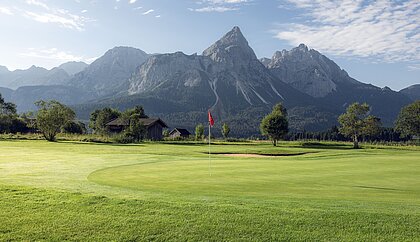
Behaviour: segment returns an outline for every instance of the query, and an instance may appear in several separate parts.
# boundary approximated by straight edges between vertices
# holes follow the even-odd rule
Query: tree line
[[[269,139],[276,145],[278,140],[302,140],[309,139],[343,141],[352,141],[354,148],[359,148],[359,141],[370,141],[374,140],[389,141],[406,141],[415,137],[420,137],[420,99],[402,108],[393,129],[381,127],[380,118],[370,115],[370,108],[368,104],[352,103],[338,119],[339,126],[323,132],[289,132],[289,125],[287,109],[281,103],[274,106],[272,112],[263,118],[260,124],[261,134]],[[18,116],[15,103],[5,102],[0,93],[0,133],[17,133],[40,132],[47,141],[55,141],[57,134],[61,132],[66,133],[82,134],[87,132],[86,125],[76,119],[76,115],[72,109],[56,101],[39,101],[35,103],[38,108],[36,113],[25,113]],[[125,129],[115,136],[116,141],[122,143],[133,143],[142,141],[146,136],[146,129],[139,119],[148,118],[142,106],[137,106],[122,112],[116,109],[108,108],[98,109],[91,113],[88,127],[96,134],[111,136],[112,131],[106,124],[118,118],[120,122],[127,124]],[[198,124],[195,130],[195,140],[204,140],[204,125]],[[230,131],[229,124],[223,123],[221,130],[224,139],[228,138]]]
[[[58,133],[84,134],[88,132],[85,124],[76,120],[75,112],[70,108],[65,105],[53,100],[49,101],[39,101],[35,103],[38,108],[36,113],[29,112],[18,115],[15,104],[5,101],[0,93],[0,133],[33,133],[37,132],[41,133],[46,140],[51,141],[55,141]],[[105,125],[114,119],[119,118],[121,122],[129,124],[123,131],[114,137],[116,141],[122,143],[133,143],[142,141],[146,135],[146,128],[140,121],[141,118],[148,118],[142,106],[138,106],[121,112],[115,109],[107,108],[96,110],[91,114],[89,122],[89,127],[95,133],[101,135],[111,135],[111,130]]]
[[[278,140],[289,138],[293,140],[307,139],[314,138],[321,140],[334,140],[338,141],[351,139],[354,148],[359,148],[359,142],[363,140],[385,140],[398,141],[407,140],[420,137],[420,100],[419,100],[402,108],[393,129],[385,128],[381,127],[380,118],[370,115],[370,108],[368,104],[353,103],[347,108],[345,113],[341,114],[338,118],[338,122],[340,126],[326,132],[310,133],[305,132],[297,133],[288,136],[289,130],[288,125],[287,110],[281,103],[274,106],[272,112],[263,119],[260,126],[261,133],[272,141],[275,147]]]

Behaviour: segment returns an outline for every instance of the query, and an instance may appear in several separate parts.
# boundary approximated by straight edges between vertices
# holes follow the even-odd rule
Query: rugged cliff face
[[[332,61],[315,50],[310,50],[302,43],[300,46],[289,51],[285,50],[275,52],[271,60],[265,58],[263,61],[266,67],[271,70],[274,75],[283,81],[291,85],[297,89],[313,97],[324,97],[337,90],[337,86],[341,83],[346,83],[357,84],[358,82],[350,77],[348,74]]]
[[[276,78],[260,62],[238,27],[235,27],[218,41],[203,52],[203,55],[186,55],[180,52],[172,54],[157,55],[152,57],[142,65],[130,79],[129,93],[132,95],[137,94],[155,96],[175,102],[179,102],[203,109],[209,108],[221,113],[251,106],[270,106],[280,101],[285,102],[296,103],[300,97],[306,96]]]
[[[68,81],[67,85],[73,86],[85,90],[90,91],[98,97],[113,94],[122,91],[127,90],[128,84],[128,79],[138,66],[140,66],[149,56],[148,54],[141,50],[129,47],[116,47],[106,52],[102,57],[101,57],[88,66],[83,71],[76,74],[73,78]]]

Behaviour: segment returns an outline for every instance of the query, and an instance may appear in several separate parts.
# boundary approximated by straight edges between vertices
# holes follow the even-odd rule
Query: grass
[[[420,241],[420,148],[414,146],[400,147],[368,146],[364,149],[354,150],[347,143],[281,143],[278,148],[265,143],[220,143],[212,146],[211,167],[209,171],[208,145],[184,143],[125,145],[72,142],[57,142],[8,140],[0,142],[0,218],[0,240],[115,240],[119,241],[136,240],[213,240],[253,240],[377,241]],[[256,158],[226,157],[224,153],[289,155]]]

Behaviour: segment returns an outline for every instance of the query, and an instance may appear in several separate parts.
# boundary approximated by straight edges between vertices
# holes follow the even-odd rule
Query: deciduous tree
[[[420,137],[420,100],[417,100],[417,101],[402,108],[396,122],[395,130],[399,132],[404,136],[409,137],[416,136]]]
[[[287,134],[289,130],[288,128],[287,111],[285,107],[280,103],[274,106],[272,112],[263,118],[263,119],[260,125],[260,128],[262,135],[266,136],[270,139],[272,140],[274,146],[278,145],[277,144],[277,141],[284,138]]]
[[[224,123],[222,127],[222,134],[225,139],[227,138],[230,132],[230,128],[227,123]]]
[[[107,107],[100,110],[95,110],[92,114],[91,112],[90,118],[89,127],[95,131],[95,133],[103,134],[107,134],[109,131],[106,126],[107,123],[121,116],[121,114],[118,110]]]
[[[339,129],[344,136],[349,137],[353,140],[353,148],[359,148],[359,141],[360,137],[365,136],[374,136],[380,132],[380,119],[376,117],[369,114],[370,108],[368,104],[360,104],[356,102],[350,105],[347,109],[345,113],[339,116],[338,120],[341,125]]]
[[[202,124],[198,124],[195,129],[195,138],[198,142],[198,140],[202,140],[204,137],[204,126]]]
[[[75,114],[73,110],[66,106],[56,101],[49,101],[47,102],[42,100],[35,103],[39,108],[37,115],[37,127],[42,133],[46,140],[51,141],[55,141],[56,135],[60,132],[62,127],[68,122],[74,120]]]

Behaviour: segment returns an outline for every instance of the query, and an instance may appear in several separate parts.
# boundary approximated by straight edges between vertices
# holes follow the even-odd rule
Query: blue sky
[[[27,68],[33,65],[50,68],[71,60],[90,62],[114,46],[130,46],[139,48],[149,53],[161,53],[182,51],[188,54],[200,53],[234,26],[239,26],[258,57],[271,57],[276,50],[289,49],[303,43],[331,58],[353,77],[363,82],[389,87],[398,90],[409,85],[420,83],[420,1],[416,0],[401,1],[396,0],[242,0],[51,0],[0,0],[0,27],[1,31],[0,46],[0,65],[7,66],[10,70]]]

